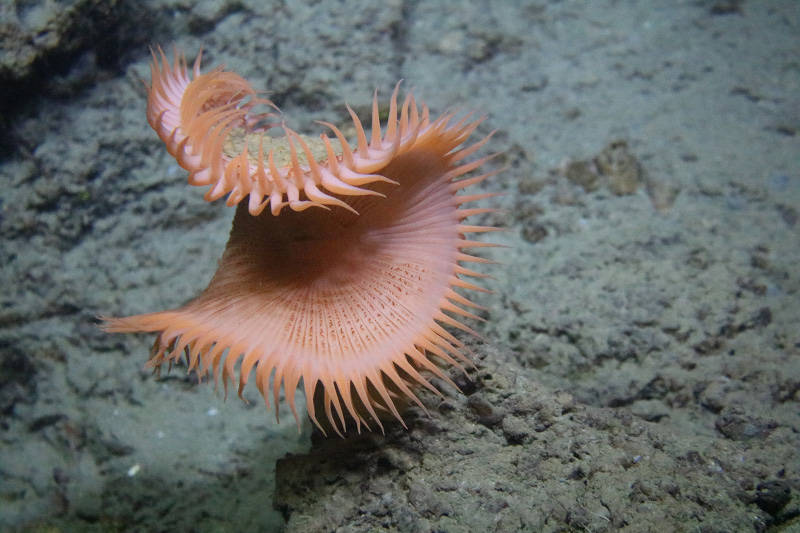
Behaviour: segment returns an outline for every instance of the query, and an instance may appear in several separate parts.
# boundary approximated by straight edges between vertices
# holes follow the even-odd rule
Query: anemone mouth
[[[164,65],[154,67],[154,87],[147,110],[151,123],[180,163],[190,171],[190,183],[206,180],[211,200],[222,190],[237,207],[228,244],[212,281],[198,297],[179,309],[122,318],[104,319],[107,332],[149,331],[158,333],[148,364],[156,369],[185,357],[190,370],[222,377],[225,388],[238,377],[239,394],[252,377],[269,407],[272,396],[276,411],[281,388],[296,419],[295,392],[301,381],[310,418],[324,432],[324,425],[343,435],[350,419],[358,430],[375,422],[382,430],[381,410],[404,424],[398,405],[407,399],[425,409],[413,389],[420,386],[440,394],[423,370],[456,387],[439,366],[469,364],[469,349],[447,329],[456,328],[477,335],[460,317],[481,320],[467,308],[483,309],[459,293],[460,289],[486,291],[464,278],[485,276],[461,264],[492,262],[463,252],[466,248],[493,245],[467,239],[466,234],[492,231],[498,228],[463,224],[464,219],[493,209],[461,207],[494,194],[459,194],[500,170],[464,177],[486,163],[492,155],[468,161],[492,136],[462,147],[483,119],[454,119],[452,112],[430,121],[426,107],[420,115],[413,98],[407,97],[398,111],[397,87],[392,95],[388,121],[382,126],[374,97],[371,141],[351,109],[357,137],[352,149],[339,129],[328,124],[336,138],[303,136],[280,124],[285,136],[272,138],[269,126],[257,125],[266,115],[248,115],[249,105],[258,103],[247,83],[234,74],[218,70],[201,76],[195,62],[195,80],[190,80],[180,59],[170,72]]]
[[[285,130],[277,131],[249,131],[244,128],[236,128],[230,132],[222,147],[222,153],[228,160],[232,160],[245,152],[248,157],[248,162],[251,167],[268,164],[264,159],[259,159],[259,154],[271,154],[275,165],[280,168],[292,166],[292,153],[293,149],[292,134],[296,135],[298,142],[308,147],[308,151],[294,149],[298,164],[304,167],[309,167],[310,159],[319,164],[325,164],[331,156],[338,159],[343,155],[343,148],[341,142],[337,139],[329,140],[332,151],[328,152],[326,144],[322,138],[294,132],[289,133]]]

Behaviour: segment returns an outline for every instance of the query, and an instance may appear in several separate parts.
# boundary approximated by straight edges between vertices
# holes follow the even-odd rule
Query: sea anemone
[[[392,92],[385,124],[381,124],[377,93],[373,96],[370,140],[355,112],[348,106],[356,139],[352,147],[338,127],[321,121],[333,134],[311,138],[288,129],[273,103],[259,96],[243,78],[220,67],[201,75],[199,54],[190,73],[184,57],[176,52],[171,65],[161,50],[153,55],[147,112],[148,121],[180,165],[189,172],[189,184],[209,187],[205,197],[209,202],[227,195],[227,204],[237,206],[229,241],[212,281],[198,297],[178,309],[121,318],[104,318],[104,328],[111,332],[158,332],[148,365],[155,368],[186,356],[188,367],[202,376],[221,373],[225,389],[238,371],[239,395],[254,370],[256,384],[268,407],[273,396],[277,416],[280,387],[296,419],[295,391],[302,380],[309,418],[325,432],[320,420],[341,435],[350,419],[359,431],[373,422],[383,430],[380,412],[390,413],[405,426],[398,405],[408,400],[426,409],[413,390],[419,385],[441,394],[421,371],[427,371],[456,387],[439,365],[445,363],[464,369],[470,350],[447,327],[476,334],[460,317],[482,320],[466,308],[484,309],[455,290],[487,291],[463,278],[486,276],[461,264],[489,262],[462,250],[492,244],[468,239],[464,234],[491,231],[497,228],[464,224],[464,218],[493,210],[462,205],[494,195],[458,193],[496,173],[496,169],[465,178],[493,156],[468,160],[492,135],[464,147],[482,119],[458,118],[453,111],[431,120],[427,106],[418,104],[410,93],[398,104],[399,83]]]

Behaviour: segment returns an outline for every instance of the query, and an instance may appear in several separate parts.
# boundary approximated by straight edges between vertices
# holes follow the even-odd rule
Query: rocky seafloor
[[[1,5],[0,232],[0,529],[16,531],[792,531],[800,529],[800,357],[800,12],[795,1],[567,2],[291,2],[154,0],[142,2],[5,2]],[[346,122],[345,101],[366,112],[375,86],[386,96],[399,78],[437,114],[454,107],[487,115],[478,133],[498,130],[484,150],[503,152],[493,163],[506,169],[484,187],[507,194],[483,203],[503,209],[482,222],[508,227],[491,239],[509,247],[485,254],[503,264],[485,267],[493,294],[477,297],[490,311],[478,328],[485,341],[468,339],[477,365],[467,375],[452,371],[461,393],[441,383],[444,397],[420,393],[430,413],[411,407],[404,415],[408,430],[393,422],[381,433],[322,439],[305,420],[299,429],[284,405],[278,424],[252,389],[241,403],[177,368],[158,379],[143,368],[152,338],[103,334],[95,317],[175,308],[206,287],[224,247],[233,213],[221,203],[206,204],[145,122],[143,80],[149,79],[148,44],[179,45],[191,57],[203,47],[206,67],[224,63],[267,92],[298,130],[317,132],[313,119]]]

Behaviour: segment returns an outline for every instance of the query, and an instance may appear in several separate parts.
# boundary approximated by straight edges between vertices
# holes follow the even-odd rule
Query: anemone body
[[[201,75],[199,55],[190,77],[185,61],[179,55],[171,65],[163,55],[154,56],[147,119],[179,163],[188,171],[190,184],[208,186],[208,201],[228,195],[228,204],[237,206],[230,238],[217,271],[207,288],[195,299],[175,310],[104,320],[108,332],[157,332],[149,364],[154,367],[186,357],[189,367],[201,375],[221,373],[224,385],[238,377],[239,394],[252,375],[268,406],[271,396],[277,407],[281,387],[296,418],[295,391],[302,382],[310,419],[321,428],[321,418],[340,435],[353,420],[358,430],[373,423],[382,428],[381,412],[389,413],[402,422],[397,400],[407,399],[425,408],[413,390],[420,385],[436,392],[425,371],[453,384],[439,366],[442,362],[462,368],[469,363],[467,348],[447,328],[476,332],[461,322],[463,317],[478,319],[468,308],[480,308],[455,289],[484,290],[463,278],[483,276],[462,264],[487,261],[462,250],[489,244],[470,240],[464,235],[496,228],[464,225],[465,218],[491,209],[468,209],[462,205],[492,194],[462,195],[458,191],[484,180],[495,172],[464,177],[484,164],[491,156],[466,162],[489,138],[463,146],[481,120],[455,119],[451,112],[432,121],[426,106],[419,107],[411,94],[399,105],[397,86],[392,94],[386,124],[380,123],[376,93],[373,102],[370,140],[356,114],[348,107],[357,137],[352,149],[338,127],[325,123],[334,136],[307,137],[288,129],[274,112],[256,113],[258,106],[274,107],[237,74],[219,69]]]

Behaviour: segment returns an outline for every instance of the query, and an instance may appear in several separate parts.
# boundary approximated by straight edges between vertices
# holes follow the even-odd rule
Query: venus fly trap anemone
[[[493,193],[465,194],[461,191],[497,173],[490,171],[466,178],[493,156],[470,159],[490,138],[464,145],[481,121],[446,113],[436,119],[409,93],[400,104],[395,86],[385,123],[379,119],[377,92],[373,99],[370,137],[355,112],[348,107],[356,137],[352,146],[338,127],[322,122],[331,132],[314,138],[294,132],[281,122],[273,103],[258,96],[249,83],[235,73],[218,68],[201,75],[199,55],[190,74],[185,59],[177,54],[171,65],[161,50],[153,59],[147,119],[179,164],[189,172],[189,184],[209,187],[204,198],[210,201],[224,197],[236,211],[228,244],[210,285],[196,299],[174,310],[104,320],[104,328],[112,332],[157,332],[149,365],[156,368],[186,356],[188,367],[202,375],[221,373],[224,385],[238,377],[240,396],[251,375],[269,407],[271,397],[278,408],[280,386],[296,419],[295,390],[302,381],[309,418],[325,432],[320,420],[341,435],[351,420],[359,431],[373,422],[382,429],[381,412],[389,413],[403,423],[398,404],[407,399],[425,409],[413,390],[419,385],[440,394],[425,376],[426,371],[455,386],[438,365],[443,362],[463,369],[469,350],[448,328],[474,333],[460,318],[481,319],[467,309],[480,308],[455,289],[486,290],[463,278],[484,276],[462,264],[490,262],[462,250],[492,244],[469,240],[465,235],[497,228],[464,224],[466,218],[492,209],[462,207]]]

